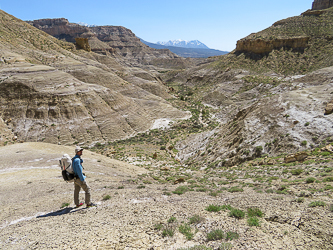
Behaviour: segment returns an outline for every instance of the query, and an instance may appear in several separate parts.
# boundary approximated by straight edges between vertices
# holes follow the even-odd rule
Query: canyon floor
[[[230,168],[196,170],[188,168],[180,163],[176,166],[162,166],[157,159],[146,159],[149,164],[138,166],[123,162],[84,149],[83,155],[85,172],[92,191],[92,198],[98,207],[88,208],[74,208],[73,199],[73,183],[67,183],[62,179],[58,161],[64,153],[72,154],[74,147],[32,142],[30,143],[18,143],[0,148],[2,159],[0,166],[1,207],[0,224],[0,249],[7,249],[333,249],[333,222],[332,179],[333,162],[331,153],[319,151],[310,152],[305,162],[283,163],[283,158],[267,159],[260,159]],[[262,164],[270,160],[275,164]],[[79,196],[84,201],[84,191]]]

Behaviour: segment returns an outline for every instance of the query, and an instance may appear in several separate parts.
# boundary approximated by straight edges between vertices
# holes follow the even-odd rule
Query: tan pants
[[[74,204],[78,206],[80,204],[79,199],[79,194],[81,187],[85,192],[85,204],[87,205],[91,203],[90,188],[86,182],[87,181],[83,182],[78,178],[75,178],[74,183]]]

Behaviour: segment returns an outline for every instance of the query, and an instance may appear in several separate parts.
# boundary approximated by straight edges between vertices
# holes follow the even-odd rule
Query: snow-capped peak
[[[209,49],[206,45],[197,40],[185,41],[187,40],[178,39],[176,40],[171,40],[167,42],[158,42],[156,43],[161,45],[168,46],[183,47],[186,48],[200,48]]]

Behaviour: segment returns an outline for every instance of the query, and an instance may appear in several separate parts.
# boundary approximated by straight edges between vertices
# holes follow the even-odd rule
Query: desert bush
[[[224,232],[220,229],[216,229],[218,230],[213,230],[208,233],[207,234],[207,241],[213,241],[222,240],[224,237]]]
[[[172,193],[180,195],[183,194],[189,190],[187,186],[180,186],[178,187],[177,187],[175,191],[172,192]]]
[[[62,208],[66,207],[70,205],[70,203],[62,203],[61,208]]]
[[[168,223],[172,223],[177,221],[177,219],[176,218],[172,216],[172,218],[171,216],[168,220]]]
[[[245,216],[245,212],[241,210],[237,209],[231,209],[229,213],[230,218],[231,217],[234,217],[238,219],[244,218]]]
[[[155,230],[161,230],[163,227],[163,225],[161,224],[155,224],[154,227]]]
[[[241,192],[245,191],[241,188],[237,187],[232,187],[227,191],[229,192],[233,192],[231,193],[236,192]]]
[[[136,188],[140,189],[144,189],[146,187],[144,185],[140,185]]]
[[[231,240],[238,239],[239,238],[239,234],[237,232],[233,232],[229,231],[230,232],[227,232],[226,236],[226,240]]]
[[[108,200],[112,197],[110,195],[107,195],[103,196],[103,198],[104,202],[106,200]]]
[[[191,231],[191,227],[187,224],[183,223],[185,224],[180,225],[179,228],[179,232],[183,234],[186,238],[188,240],[189,240],[193,239],[194,235]]]
[[[204,222],[204,218],[198,215],[195,215],[189,218],[190,225],[191,224],[198,224],[202,222],[203,220]]]
[[[259,227],[260,225],[259,219],[256,217],[249,217],[247,221],[247,222],[249,226],[254,226]]]
[[[295,169],[291,170],[291,174],[294,175],[300,175],[303,171],[303,169],[297,168],[299,169]]]
[[[212,212],[217,212],[221,210],[222,209],[221,206],[215,205],[209,205],[206,209],[207,211]]]
[[[325,202],[321,201],[314,201],[310,203],[309,206],[310,207],[325,206],[326,205]]]
[[[323,179],[323,182],[333,182],[333,177],[331,176],[329,177],[327,177]]]
[[[171,227],[168,226],[164,228],[162,232],[162,237],[168,237],[166,236],[173,237],[174,235],[174,229]]]
[[[306,179],[306,183],[309,183],[307,184],[315,182],[316,179],[314,177],[310,177]]]
[[[252,217],[254,216],[261,217],[265,214],[258,208],[248,208],[247,211],[248,217]]]

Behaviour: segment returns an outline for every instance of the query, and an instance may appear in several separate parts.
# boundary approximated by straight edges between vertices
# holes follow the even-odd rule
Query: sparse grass
[[[198,215],[195,215],[189,218],[189,223],[192,224],[198,224],[204,221],[205,219],[202,217]]]
[[[70,203],[62,203],[61,208],[62,208],[66,207],[70,205]]]
[[[171,216],[168,220],[168,223],[173,223],[177,221],[177,219],[176,218],[172,216],[172,218]]]
[[[168,237],[166,236],[170,237],[173,237],[174,235],[174,229],[172,227],[168,226],[167,226],[163,229],[162,233],[162,237]]]
[[[247,222],[249,226],[254,226],[259,227],[260,225],[259,219],[256,217],[249,217],[247,221]]]
[[[161,230],[163,227],[163,225],[161,224],[155,224],[154,227],[155,230]]]
[[[176,250],[213,250],[212,248],[204,246],[205,245],[199,245],[195,246],[186,248],[179,248]]]
[[[231,193],[236,192],[241,192],[245,191],[241,188],[237,187],[232,187],[227,191],[229,192],[233,192]]]
[[[294,169],[290,171],[292,175],[300,175],[303,171],[303,169],[297,168],[299,169]]]
[[[313,183],[317,180],[313,177],[310,177],[306,179],[306,183],[309,183],[307,184],[312,183]]]
[[[253,217],[255,216],[260,217],[261,217],[265,214],[258,208],[248,208],[247,211],[248,217]]]
[[[189,240],[193,239],[194,235],[191,231],[191,229],[190,225],[183,223],[185,224],[180,225],[179,228],[179,232],[183,234],[186,238],[188,240]]]
[[[213,230],[207,233],[207,241],[213,241],[222,240],[224,237],[224,232],[220,229],[216,229],[218,230]]]
[[[106,195],[104,196],[103,197],[104,202],[105,201],[110,199],[112,197],[110,195]]]
[[[175,191],[172,192],[172,193],[180,195],[185,193],[185,192],[189,191],[189,188],[186,186],[180,186],[178,187],[177,187]]]
[[[321,201],[314,201],[310,203],[309,206],[310,207],[325,206],[326,205],[325,202]]]
[[[223,208],[221,206],[215,205],[209,205],[206,209],[207,211],[212,212],[217,212],[221,210]]]
[[[245,217],[245,212],[241,210],[237,209],[231,209],[229,213],[230,218],[231,217],[234,217],[238,219],[241,219]]]
[[[223,244],[222,242],[218,249],[219,250],[229,250],[233,248],[233,245],[230,243],[228,243],[224,242]]]
[[[239,234],[237,232],[233,232],[229,231],[230,232],[227,232],[226,236],[226,240],[231,240],[238,239],[239,238]]]

